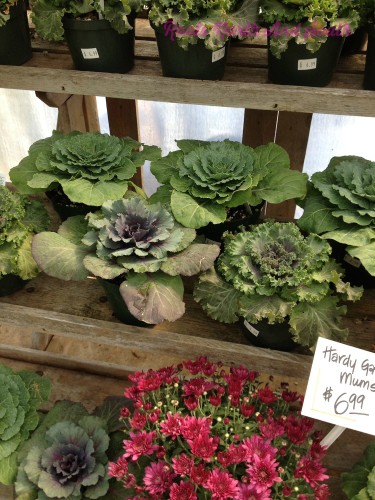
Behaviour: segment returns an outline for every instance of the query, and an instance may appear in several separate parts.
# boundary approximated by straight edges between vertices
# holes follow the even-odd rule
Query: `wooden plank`
[[[0,485],[0,496],[1,500],[14,500],[14,498],[13,487],[9,486]]]
[[[179,79],[176,86],[176,79],[172,78],[153,76],[149,78],[138,76],[133,71],[125,75],[70,70],[59,70],[44,68],[3,66],[0,75],[0,87],[15,88],[82,95],[104,95],[108,97],[157,101],[225,106],[245,108],[312,113],[328,113],[364,116],[375,116],[375,92],[360,90],[354,92],[350,89],[299,87],[224,81],[193,81],[186,79]]]

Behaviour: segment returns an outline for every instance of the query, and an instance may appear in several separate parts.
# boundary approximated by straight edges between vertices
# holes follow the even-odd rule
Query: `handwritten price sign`
[[[340,426],[375,435],[375,354],[323,338],[319,338],[315,353],[303,406],[302,414],[308,416]]]

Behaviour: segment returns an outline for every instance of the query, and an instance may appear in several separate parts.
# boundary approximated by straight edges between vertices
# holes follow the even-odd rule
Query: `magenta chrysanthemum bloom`
[[[284,425],[278,422],[271,418],[269,418],[266,423],[260,424],[259,423],[259,428],[263,436],[270,439],[273,439],[279,436],[281,436],[285,433]]]
[[[223,500],[235,498],[237,487],[238,481],[233,478],[228,472],[215,468],[210,474],[209,478],[206,484],[206,488],[210,490],[212,494],[212,500]]]
[[[237,500],[272,500],[271,491],[268,489],[263,491],[257,492],[255,485],[247,483],[239,483],[237,487],[237,492],[235,498]]]
[[[131,460],[134,461],[138,460],[141,456],[154,454],[152,453],[158,449],[158,445],[153,442],[156,436],[156,432],[147,432],[143,431],[137,434],[130,432],[129,435],[132,440],[125,440],[123,441],[125,452],[123,457],[131,457]]]
[[[288,437],[292,443],[297,444],[302,444],[306,440],[307,436],[311,431],[314,425],[314,421],[307,417],[297,417],[292,414],[290,416],[289,414],[285,423],[285,430]]]
[[[192,483],[182,482],[178,484],[174,483],[171,488],[169,499],[172,500],[196,500],[197,498],[194,485]]]
[[[256,491],[261,492],[266,490],[272,487],[275,482],[282,482],[282,479],[278,475],[277,470],[278,462],[274,459],[267,455],[266,457],[260,458],[256,455],[254,455],[252,464],[249,464],[246,470],[248,472],[250,479],[250,483],[254,485]]]
[[[297,478],[303,478],[309,484],[313,487],[316,486],[317,483],[329,478],[325,473],[327,469],[323,467],[320,461],[309,456],[303,456],[299,461],[296,467],[294,475]]]
[[[206,434],[197,436],[194,440],[187,440],[188,443],[191,449],[191,453],[195,456],[202,459],[206,461],[211,461],[212,457],[214,456],[219,443],[217,439],[210,437]]]
[[[251,438],[247,438],[243,441],[242,446],[245,451],[245,460],[249,462],[253,461],[254,455],[260,458],[264,458],[268,456],[272,458],[276,458],[277,449],[272,446],[269,440],[262,437],[258,435],[252,435]]]
[[[167,414],[167,419],[163,422],[160,423],[160,427],[161,431],[163,434],[172,438],[172,440],[176,439],[181,433],[181,427],[182,419],[180,415],[178,414],[172,415],[169,411]]]
[[[173,482],[174,477],[174,473],[170,469],[169,465],[163,460],[159,460],[157,463],[153,462],[145,468],[145,472],[144,476],[143,481],[145,485],[145,489],[152,495],[160,496],[161,495],[169,490]]]
[[[278,400],[275,394],[270,390],[268,386],[265,387],[260,389],[259,388],[257,396],[259,400],[266,404],[270,404]]]
[[[315,488],[315,494],[316,500],[327,500],[330,496],[328,485],[324,484],[320,485]]]
[[[121,478],[127,474],[128,472],[128,464],[127,460],[123,457],[120,457],[117,461],[116,463],[110,462],[109,461],[108,468],[108,475],[109,475],[116,478]]]
[[[184,403],[187,409],[191,411],[195,410],[198,406],[198,399],[194,396],[190,396],[185,398],[184,399]]]
[[[181,475],[190,475],[191,470],[194,464],[194,459],[188,456],[185,453],[178,456],[179,457],[174,457],[172,458],[173,466],[172,466],[175,473]]]
[[[147,419],[146,420],[146,415],[135,410],[133,418],[129,420],[129,422],[132,428],[136,430],[141,430],[145,427]]]
[[[184,438],[188,440],[188,439],[192,440],[202,434],[209,434],[210,432],[211,419],[205,417],[201,418],[191,417],[192,416],[187,416],[181,419],[181,433]]]
[[[193,466],[190,473],[190,478],[193,483],[197,485],[201,485],[205,487],[210,474],[210,472],[206,467],[204,463],[201,463],[196,466]]]

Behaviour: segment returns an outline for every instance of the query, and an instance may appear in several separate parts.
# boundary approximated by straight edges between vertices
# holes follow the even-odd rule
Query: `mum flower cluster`
[[[125,396],[132,400],[133,409],[123,408],[120,417],[124,424],[126,437],[123,442],[124,452],[117,461],[109,463],[109,474],[123,482],[127,497],[135,500],[144,498],[180,500],[213,499],[263,500],[288,498],[301,500],[314,499],[323,500],[329,497],[328,486],[322,483],[328,477],[321,461],[326,449],[320,445],[321,434],[314,430],[314,421],[300,414],[303,396],[282,387],[276,392],[260,381],[258,373],[241,366],[224,369],[220,363],[214,365],[203,356],[195,361],[185,361],[181,365],[143,372],[137,372],[130,376],[133,385],[125,390]]]

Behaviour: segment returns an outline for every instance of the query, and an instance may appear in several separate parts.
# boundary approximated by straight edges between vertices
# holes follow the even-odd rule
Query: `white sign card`
[[[222,47],[221,49],[212,52],[212,63],[213,63],[220,60],[225,57],[225,47]]]
[[[311,58],[313,59],[308,59],[298,60],[298,71],[302,71],[313,70],[317,68],[317,58]]]
[[[319,337],[316,349],[305,396],[302,411],[303,415],[362,432],[375,435],[375,353],[356,348]]]
[[[100,58],[99,54],[96,48],[81,48],[82,55],[84,59],[95,59]]]

